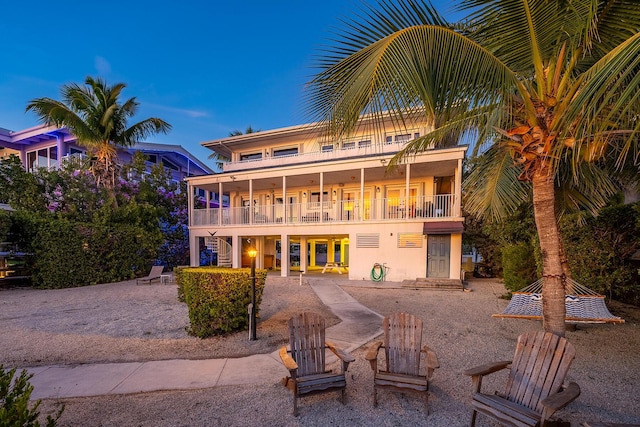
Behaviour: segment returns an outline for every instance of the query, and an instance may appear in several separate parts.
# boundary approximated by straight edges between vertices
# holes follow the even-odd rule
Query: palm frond
[[[455,109],[462,99],[472,108],[497,104],[501,99],[500,94],[507,88],[517,86],[516,76],[489,52],[474,42],[447,28],[424,25],[403,29],[343,59],[320,73],[308,84],[307,93],[308,114],[315,120],[328,123],[330,133],[336,136],[346,134],[353,130],[362,114],[371,114],[378,117],[391,117],[403,122],[417,112],[431,116]]]
[[[463,200],[465,211],[475,215],[494,220],[499,220],[505,218],[516,210],[521,204],[529,199],[529,192],[530,184],[517,180],[521,169],[514,164],[513,160],[506,150],[501,149],[498,145],[494,145],[481,156],[474,159],[472,163],[471,171],[463,183],[464,196]]]

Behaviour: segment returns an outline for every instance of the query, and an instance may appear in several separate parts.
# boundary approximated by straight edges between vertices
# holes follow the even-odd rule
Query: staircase
[[[208,249],[213,252],[217,254],[217,266],[224,267],[232,267],[232,246],[225,240],[218,237],[212,236],[205,238],[205,243]]]
[[[406,280],[401,283],[403,288],[418,289],[443,290],[452,290],[463,291],[464,287],[462,281],[459,279],[437,278],[418,278],[414,280]]]

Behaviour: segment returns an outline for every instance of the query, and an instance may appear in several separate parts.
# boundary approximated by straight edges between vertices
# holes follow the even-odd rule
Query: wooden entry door
[[[450,247],[451,235],[428,235],[427,275],[427,277],[440,278],[449,278],[450,268]]]

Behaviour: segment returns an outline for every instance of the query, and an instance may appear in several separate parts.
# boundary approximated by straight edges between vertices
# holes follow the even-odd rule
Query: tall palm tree
[[[61,87],[62,101],[45,98],[34,99],[27,104],[26,111],[34,111],[44,123],[67,127],[76,137],[79,144],[87,148],[88,152],[95,157],[91,170],[99,186],[112,189],[115,184],[117,169],[116,159],[118,147],[129,147],[150,135],[161,132],[166,134],[172,126],[159,118],[147,118],[128,127],[128,119],[136,114],[139,104],[134,97],[121,103],[119,98],[126,85],[120,82],[110,87],[103,79],[87,77],[83,86],[73,83]]]
[[[615,189],[610,176],[604,173],[612,162],[617,172],[631,163],[636,176],[640,127],[640,10],[636,0],[458,0],[456,10],[469,14],[460,23],[450,24],[427,2],[380,0],[377,6],[365,8],[358,17],[348,22],[334,45],[320,56],[320,70],[307,87],[308,112],[334,136],[353,131],[359,116],[365,112],[381,119],[390,117],[403,126],[417,113],[424,118],[444,117],[432,132],[409,143],[394,161],[403,161],[408,154],[423,151],[453,131],[468,132],[476,138],[473,154],[480,156],[479,165],[465,181],[466,211],[494,218],[502,217],[531,194],[543,263],[543,322],[545,330],[565,335],[563,249],[556,216],[559,179],[571,189],[589,191],[573,202],[590,202],[592,210]]]

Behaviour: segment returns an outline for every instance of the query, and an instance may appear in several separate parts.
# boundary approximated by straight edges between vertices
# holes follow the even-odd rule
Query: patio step
[[[433,278],[418,278],[414,280],[406,280],[401,283],[403,288],[420,289],[445,290],[454,290],[463,291],[464,289],[462,281],[459,279]]]

